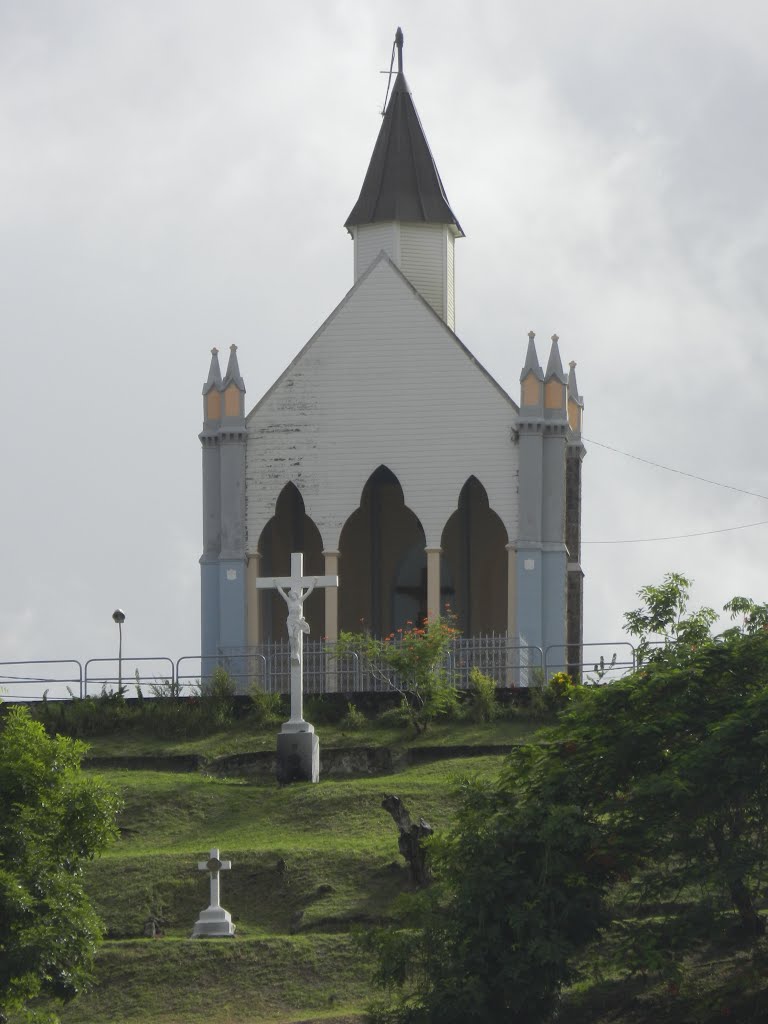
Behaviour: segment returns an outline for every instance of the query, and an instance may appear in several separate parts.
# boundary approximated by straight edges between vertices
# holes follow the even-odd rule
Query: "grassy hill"
[[[159,741],[132,734],[115,733],[91,740],[92,770],[107,778],[124,796],[120,841],[88,868],[86,885],[107,927],[107,939],[99,955],[97,986],[61,1011],[63,1024],[198,1024],[262,1024],[306,1020],[357,1021],[371,995],[370,971],[355,931],[386,921],[394,899],[409,886],[407,869],[397,847],[397,828],[380,805],[385,793],[397,793],[415,817],[421,816],[438,828],[450,823],[456,787],[462,777],[495,773],[500,756],[450,757],[451,745],[500,744],[499,750],[531,733],[533,725],[517,721],[482,727],[455,723],[436,727],[419,740],[420,759],[439,758],[384,775],[326,779],[317,784],[280,787],[268,777],[255,780],[197,771],[102,769],[98,765],[116,757],[157,758],[196,754],[206,763],[231,753],[272,749],[275,729],[256,731],[244,724],[201,739]],[[232,870],[222,874],[222,902],[238,926],[235,939],[190,940],[193,923],[208,901],[208,876],[196,867],[213,845],[232,861]],[[387,743],[404,753],[418,745],[401,730],[371,729],[352,735],[332,725],[319,729],[325,749]],[[150,939],[153,922],[159,934]]]
[[[387,792],[400,795],[411,813],[440,829],[451,822],[459,781],[466,776],[493,776],[500,766],[500,751],[533,735],[537,723],[519,718],[481,726],[463,722],[436,724],[418,741],[401,730],[373,726],[351,733],[338,726],[319,726],[323,749],[389,746],[395,769],[382,774],[324,778],[319,784],[280,787],[267,775],[227,775],[234,754],[253,755],[273,749],[276,731],[236,722],[212,735],[186,739],[153,739],[132,728],[92,738],[91,768],[110,780],[125,798],[120,840],[87,869],[86,885],[108,929],[98,960],[96,987],[61,1011],[62,1024],[285,1024],[299,1022],[358,1023],[373,993],[369,963],[357,936],[374,925],[386,924],[398,895],[411,887],[397,844],[397,829],[380,803]],[[712,1024],[726,1017],[738,1023],[768,1020],[767,949],[765,963],[712,945],[691,958],[678,991],[652,977],[618,978],[589,976],[566,993],[559,1020],[564,1024]],[[234,939],[190,940],[193,924],[208,902],[208,876],[196,867],[214,845],[232,862],[232,870],[222,874],[222,902],[238,927]],[[133,770],[103,767],[117,758],[135,758]],[[155,771],[140,767],[144,756]]]

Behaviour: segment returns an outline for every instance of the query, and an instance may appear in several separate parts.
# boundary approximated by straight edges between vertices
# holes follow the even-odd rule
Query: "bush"
[[[475,722],[490,722],[499,716],[500,709],[496,699],[496,684],[494,680],[475,667],[470,671],[470,688],[468,692],[468,700],[466,710],[466,717]]]
[[[234,700],[236,689],[235,683],[226,669],[218,665],[214,670],[209,680],[202,685],[202,696],[203,704],[209,714],[211,723],[218,726],[228,725],[231,721],[234,713]]]
[[[0,972],[0,1019],[30,1020],[42,1018],[25,1012],[30,1003],[43,995],[66,1001],[91,984],[95,953],[104,928],[82,886],[82,868],[117,836],[115,821],[121,801],[105,784],[82,771],[81,763],[87,747],[80,742],[60,736],[48,738],[41,723],[33,721],[27,708],[12,708],[0,730]],[[59,1019],[46,1013],[45,1020]]]
[[[411,723],[411,713],[407,704],[402,702],[397,705],[386,709],[376,716],[375,724],[383,728],[390,728],[394,727],[404,729],[409,727]]]
[[[281,694],[265,692],[255,681],[251,686],[249,693],[250,703],[249,716],[257,725],[267,727],[280,724],[285,716]]]
[[[348,731],[359,731],[367,727],[368,721],[364,713],[357,708],[353,703],[348,702],[347,706],[347,710],[340,723],[343,730]]]
[[[398,631],[381,640],[366,634],[341,633],[335,649],[338,658],[355,653],[368,673],[392,692],[399,693],[417,735],[426,731],[430,721],[439,716],[451,716],[458,705],[458,696],[445,671],[445,664],[449,647],[458,631],[438,617],[422,626]]]
[[[576,695],[578,687],[567,673],[559,672],[550,677],[549,681],[539,686],[532,687],[530,693],[530,711],[536,717],[549,717],[557,714],[569,705]]]

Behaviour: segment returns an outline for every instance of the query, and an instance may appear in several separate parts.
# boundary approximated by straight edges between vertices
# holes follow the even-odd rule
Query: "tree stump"
[[[422,840],[433,833],[432,827],[421,817],[415,825],[401,799],[395,795],[386,795],[382,802],[382,806],[392,817],[399,830],[398,848],[401,854],[407,862],[411,879],[417,886],[427,886],[431,881],[431,873],[426,862],[426,853],[422,845]]]

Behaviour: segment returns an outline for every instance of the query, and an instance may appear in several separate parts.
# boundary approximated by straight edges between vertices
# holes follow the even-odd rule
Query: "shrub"
[[[425,732],[431,719],[452,714],[458,705],[458,696],[445,671],[445,663],[450,643],[457,634],[457,630],[439,617],[420,626],[398,631],[381,640],[362,633],[356,634],[342,632],[336,645],[336,654],[339,658],[349,654],[356,654],[368,673],[392,691],[399,693],[417,735]]]
[[[250,687],[249,696],[250,700],[249,717],[258,725],[266,727],[280,724],[285,714],[281,694],[265,692],[255,681]]]
[[[234,710],[234,700],[236,689],[233,679],[224,667],[218,665],[214,670],[209,680],[203,684],[202,689],[203,704],[208,712],[212,724],[219,725],[225,725],[232,721]]]
[[[576,694],[578,687],[566,672],[557,672],[548,681],[542,685],[531,688],[530,697],[530,708],[533,715],[537,717],[547,717],[558,713],[568,706]]]
[[[348,731],[359,731],[365,728],[368,723],[367,716],[352,703],[348,702],[346,712],[341,720],[340,724],[343,730]]]
[[[500,709],[496,699],[496,684],[494,680],[475,667],[470,670],[470,688],[468,692],[468,703],[465,715],[472,721],[477,722],[489,722],[499,716]]]

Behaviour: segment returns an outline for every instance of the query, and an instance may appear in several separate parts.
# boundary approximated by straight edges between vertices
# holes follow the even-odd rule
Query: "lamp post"
[[[113,621],[118,625],[119,633],[118,664],[118,694],[123,697],[124,691],[122,683],[122,626],[126,617],[124,612],[118,608],[112,614]]]

